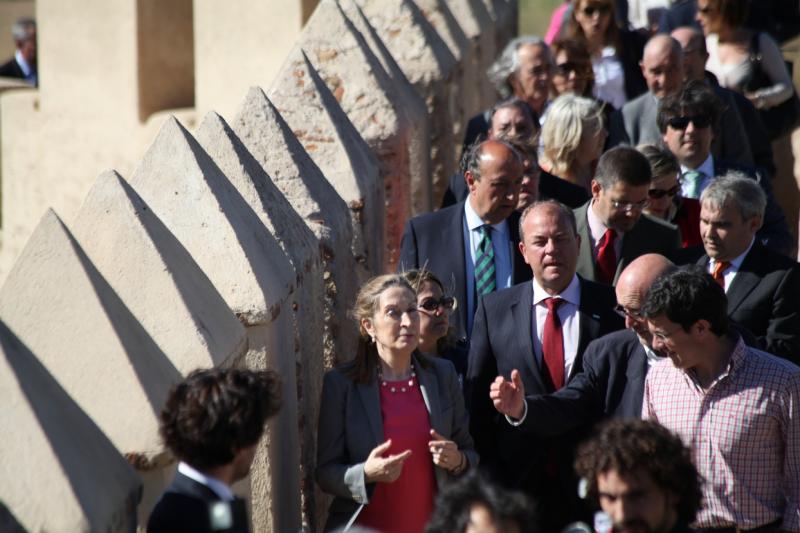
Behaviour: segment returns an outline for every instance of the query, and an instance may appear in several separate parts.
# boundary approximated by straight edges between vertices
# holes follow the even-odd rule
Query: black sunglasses
[[[601,5],[587,6],[582,9],[583,14],[589,17],[593,17],[595,13],[599,13],[601,15],[609,13],[611,8],[608,5],[602,4]]]
[[[454,309],[456,301],[454,297],[450,296],[444,296],[440,299],[430,298],[421,303],[420,307],[426,311],[430,312],[434,312],[441,306],[446,310],[450,310]]]
[[[558,73],[565,76],[572,72],[580,73],[585,70],[584,66],[578,63],[572,62],[564,62],[566,63],[557,64],[556,69]]]
[[[695,128],[704,128],[710,126],[711,122],[711,118],[710,115],[704,114],[698,114],[700,115],[671,117],[667,124],[674,129],[683,130],[687,127],[690,122],[694,123]]]
[[[680,184],[677,184],[671,188],[667,190],[661,189],[648,189],[648,196],[653,199],[658,199],[662,198],[667,195],[673,197],[679,192],[681,188]]]

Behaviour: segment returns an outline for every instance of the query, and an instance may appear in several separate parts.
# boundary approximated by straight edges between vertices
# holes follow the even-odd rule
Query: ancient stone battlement
[[[159,494],[171,480],[176,464],[158,436],[158,415],[170,386],[197,367],[232,366],[275,369],[283,378],[283,408],[268,426],[249,478],[234,489],[248,498],[254,531],[314,531],[320,527],[328,500],[314,485],[317,417],[323,372],[353,356],[358,332],[348,313],[360,283],[369,276],[395,268],[404,221],[439,204],[450,173],[455,171],[466,121],[496,99],[484,73],[496,53],[516,32],[516,0],[174,0],[85,0],[79,11],[60,0],[37,0],[40,88],[7,90],[0,95],[2,223],[0,310],[0,421],[14,433],[0,445],[0,530],[127,531],[135,519],[142,528]]]

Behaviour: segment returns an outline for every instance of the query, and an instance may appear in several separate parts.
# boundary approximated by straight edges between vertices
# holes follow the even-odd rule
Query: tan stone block
[[[80,209],[73,225],[73,234],[93,263],[162,351],[183,376],[196,369],[230,364],[244,355],[247,348],[245,330],[206,275],[176,238],[123,178],[113,170],[99,176]]]
[[[71,234],[54,212],[48,211],[34,232],[0,290],[0,318],[37,357],[58,382],[138,470],[157,468],[171,461],[158,436],[158,415],[171,385],[180,380],[181,375],[96,268]]]
[[[454,119],[453,85],[457,82],[455,78],[456,61],[444,42],[426,20],[416,5],[410,0],[387,0],[376,2],[357,0],[364,13],[407,77],[426,101],[431,123],[431,141],[432,205],[439,205],[450,176],[456,168],[455,143],[452,126]]]
[[[518,4],[517,0],[483,0],[484,4],[493,20],[495,25],[495,49],[500,53],[508,42],[518,34]]]
[[[495,30],[494,23],[482,0],[445,0],[460,24],[471,44],[473,56],[477,59],[477,77],[475,81],[479,86],[479,98],[478,107],[472,111],[472,116],[492,105],[497,99],[496,91],[489,80],[486,72],[495,60],[497,53],[495,47]]]
[[[391,80],[391,85],[396,93],[397,102],[406,115],[411,124],[411,141],[409,147],[409,161],[411,185],[411,206],[412,216],[432,210],[431,163],[430,124],[426,102],[409,81],[358,5],[352,0],[339,0],[339,5],[355,28],[361,35]]]
[[[135,508],[139,498],[141,483],[132,469],[109,440],[64,390],[36,357],[4,324],[0,321],[0,393],[3,399],[3,407],[0,411],[0,425],[10,433],[0,443],[0,530],[5,531],[61,531],[80,532],[99,531],[120,532],[131,531],[136,522]]]

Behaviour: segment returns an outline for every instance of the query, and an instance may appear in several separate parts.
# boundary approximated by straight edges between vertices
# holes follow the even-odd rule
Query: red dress
[[[392,439],[392,444],[388,454],[396,454],[411,449],[411,456],[405,460],[401,475],[392,483],[377,483],[369,504],[364,507],[357,520],[358,524],[385,533],[407,533],[422,532],[432,513],[436,491],[436,482],[432,458],[427,445],[431,439],[429,416],[416,378],[412,387],[408,387],[408,380],[398,381],[387,381],[387,386],[379,386],[383,426],[385,439]],[[405,387],[406,391],[402,392],[400,387]],[[391,392],[393,386],[396,392]]]

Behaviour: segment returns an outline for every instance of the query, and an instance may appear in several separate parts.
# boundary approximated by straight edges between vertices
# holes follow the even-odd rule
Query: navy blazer
[[[413,217],[406,222],[401,243],[400,259],[398,265],[399,271],[425,267],[436,275],[443,283],[447,292],[451,289],[458,302],[457,310],[451,315],[451,323],[459,340],[467,342],[467,291],[475,288],[468,287],[465,260],[467,254],[464,243],[464,201],[438,211]],[[508,217],[510,255],[512,266],[512,284],[520,283],[531,279],[532,273],[518,249],[519,239],[519,214],[515,211]]]
[[[533,355],[533,283],[527,282],[483,297],[478,307],[471,341],[466,388],[466,394],[471,420],[470,428],[483,463],[489,465],[501,479],[512,485],[525,485],[525,479],[534,467],[534,453],[527,453],[525,459],[533,461],[528,465],[519,457],[501,457],[500,451],[515,447],[513,434],[507,430],[508,424],[496,411],[489,396],[490,383],[500,374],[509,379],[512,369],[519,370],[526,390],[532,394],[546,394],[552,392],[553,388],[542,362]],[[576,358],[568,380],[582,371],[582,354],[591,341],[601,336],[624,327],[624,320],[613,311],[616,301],[613,288],[579,278],[581,287],[580,318],[580,333]],[[509,459],[509,464],[504,464],[504,459]]]
[[[800,264],[761,245],[756,240],[726,292],[728,303],[727,309],[729,318],[738,325],[747,328],[757,339],[759,349],[789,360],[796,364],[800,363]],[[706,268],[710,258],[705,255],[696,263]]]

